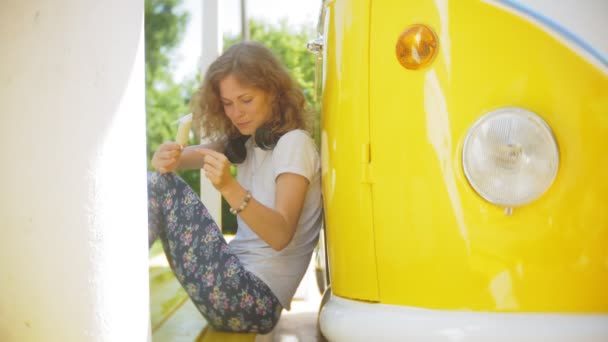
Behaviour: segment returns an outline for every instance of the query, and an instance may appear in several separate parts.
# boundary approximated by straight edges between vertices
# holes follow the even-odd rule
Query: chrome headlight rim
[[[540,116],[534,112],[521,107],[509,106],[511,107],[503,107],[483,113],[471,126],[468,130],[464,140],[461,156],[462,169],[468,183],[477,195],[486,201],[494,205],[505,208],[512,208],[521,207],[535,201],[548,191],[554,183],[559,170],[560,160],[560,152],[556,137],[550,125]],[[505,115],[516,115],[531,121],[537,126],[542,128],[550,141],[555,165],[542,190],[533,192],[524,198],[508,201],[503,201],[499,200],[492,194],[487,192],[475,182],[474,178],[467,164],[467,157],[473,136],[479,129],[483,125],[489,121]]]

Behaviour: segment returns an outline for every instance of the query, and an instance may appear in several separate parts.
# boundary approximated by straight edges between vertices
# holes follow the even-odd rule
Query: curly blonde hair
[[[272,100],[270,120],[266,124],[273,134],[280,135],[295,129],[307,129],[309,115],[306,100],[301,89],[272,51],[260,43],[252,42],[242,42],[234,45],[228,49],[210,65],[200,88],[194,94],[191,103],[191,108],[193,115],[193,129],[200,137],[204,136],[212,140],[217,140],[225,137],[232,139],[241,135],[225,113],[220,95],[220,82],[230,75],[234,76],[241,84],[258,88],[265,92]]]

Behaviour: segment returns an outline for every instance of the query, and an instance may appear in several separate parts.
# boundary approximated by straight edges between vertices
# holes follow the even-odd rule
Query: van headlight
[[[470,128],[464,142],[462,157],[463,167],[466,178],[474,190],[483,198],[493,204],[507,208],[511,208],[524,205],[540,197],[553,183],[557,173],[559,162],[559,153],[557,144],[551,129],[546,122],[537,115],[525,109],[512,107],[495,110],[483,116]]]

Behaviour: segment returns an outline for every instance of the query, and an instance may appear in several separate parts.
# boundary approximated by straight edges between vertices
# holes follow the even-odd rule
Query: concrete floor
[[[316,282],[314,274],[314,265],[311,263],[303,280],[292,302],[292,307],[290,311],[284,311],[278,325],[275,329],[273,339],[262,341],[287,342],[309,342],[326,341],[322,337],[317,327],[318,310],[321,298]]]

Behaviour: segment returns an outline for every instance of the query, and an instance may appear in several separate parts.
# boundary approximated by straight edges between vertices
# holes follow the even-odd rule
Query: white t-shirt
[[[322,212],[320,160],[316,145],[307,132],[303,130],[293,130],[283,135],[273,150],[266,151],[254,146],[251,138],[246,142],[247,156],[245,161],[237,166],[237,179],[241,185],[250,191],[253,198],[269,208],[275,208],[275,200],[276,178],[283,173],[292,173],[304,176],[309,182],[308,190],[295,234],[289,245],[281,251],[276,251],[256,235],[240,217],[237,217],[238,229],[235,237],[229,244],[231,251],[237,255],[244,267],[265,282],[277,297],[282,306],[289,310],[292,298],[309,264],[312,253],[317,242],[322,220]]]

